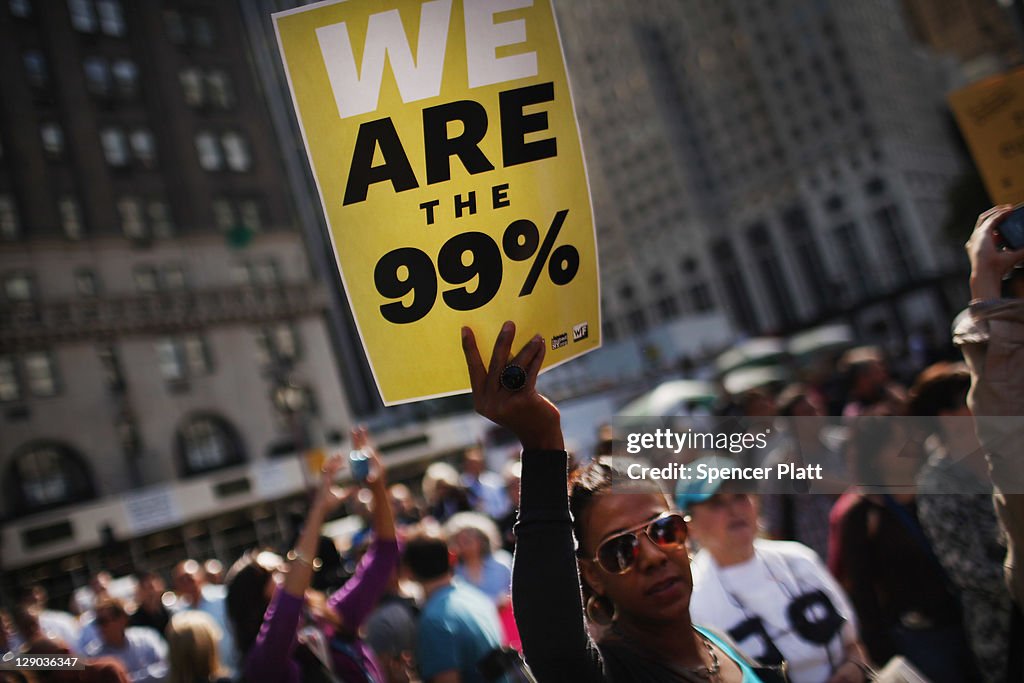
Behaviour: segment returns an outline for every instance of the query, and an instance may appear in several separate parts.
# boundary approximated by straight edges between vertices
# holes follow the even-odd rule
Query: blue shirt
[[[156,631],[147,627],[128,627],[125,631],[126,642],[123,647],[118,648],[108,645],[101,639],[92,641],[85,653],[90,657],[113,657],[119,660],[128,672],[131,682],[140,683],[164,681],[168,672],[168,648],[166,643]]]
[[[483,560],[479,582],[474,580],[468,575],[464,566],[460,563],[455,569],[455,575],[465,582],[475,587],[489,597],[494,603],[498,603],[508,598],[511,591],[511,558],[506,551],[498,550]]]
[[[416,655],[421,676],[425,681],[445,671],[458,670],[462,683],[486,683],[477,669],[478,662],[491,651],[502,646],[500,621],[494,604],[488,597],[473,587],[454,580],[452,584],[436,590],[427,600],[421,613]]]

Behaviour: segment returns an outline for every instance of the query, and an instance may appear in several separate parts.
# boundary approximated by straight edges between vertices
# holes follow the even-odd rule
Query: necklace
[[[695,634],[699,636],[710,657],[711,664],[694,667],[690,667],[683,669],[687,674],[691,674],[701,679],[711,681],[719,680],[718,675],[720,671],[720,662],[710,641],[706,636],[694,627]]]

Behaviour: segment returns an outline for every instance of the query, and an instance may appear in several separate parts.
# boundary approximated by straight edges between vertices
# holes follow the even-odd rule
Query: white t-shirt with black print
[[[858,638],[854,611],[847,598],[814,551],[798,543],[757,539],[754,544],[755,554],[751,560],[738,565],[719,567],[706,549],[698,552],[691,566],[694,582],[689,612],[694,623],[711,627],[728,634],[746,655],[768,666],[777,665],[782,658],[788,663],[791,683],[823,683],[846,658],[846,644]]]

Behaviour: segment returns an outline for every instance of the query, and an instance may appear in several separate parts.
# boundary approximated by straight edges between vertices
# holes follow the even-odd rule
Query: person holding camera
[[[323,564],[316,554],[322,525],[329,514],[344,500],[345,494],[333,485],[343,459],[335,454],[324,464],[321,481],[295,546],[287,555],[288,562],[270,552],[249,551],[233,565],[227,576],[227,609],[242,659],[242,680],[293,683],[314,681],[356,683],[385,681],[379,662],[357,633],[386,589],[400,558],[383,465],[374,449],[368,447],[368,436],[365,428],[352,431],[353,448],[368,454],[371,461],[365,481],[373,497],[373,540],[351,579],[329,598],[311,589],[312,576]]]
[[[1024,298],[1024,270],[1024,248],[1008,249],[999,231],[1003,221],[1018,220],[1020,209],[1001,204],[980,215],[965,247],[971,263],[970,286],[972,299],[969,306],[955,321],[953,331],[954,342],[962,351],[971,373],[971,387],[968,400],[980,441],[987,454],[994,491],[993,498],[1000,523],[1007,533],[1006,578],[1016,607],[1010,642],[1021,642],[1024,636],[1021,611],[1024,606],[1024,494],[1024,459],[1019,449],[1024,433]],[[1013,667],[1022,668],[1020,649]]]

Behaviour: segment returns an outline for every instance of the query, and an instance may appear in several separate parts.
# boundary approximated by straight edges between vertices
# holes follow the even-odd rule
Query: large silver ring
[[[526,386],[527,378],[527,373],[521,366],[514,364],[507,364],[499,376],[499,381],[502,387],[514,392],[522,390]]]

